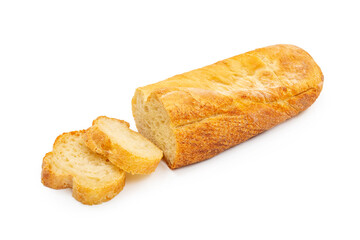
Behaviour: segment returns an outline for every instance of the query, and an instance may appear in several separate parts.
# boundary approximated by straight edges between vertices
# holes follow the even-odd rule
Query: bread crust
[[[322,90],[323,82],[323,75],[319,67],[308,53],[298,47],[291,45],[274,45],[249,52],[227,59],[205,67],[172,77],[166,80],[137,89],[134,98],[143,98],[144,106],[152,98],[158,100],[166,111],[170,120],[170,125],[176,140],[175,157],[172,162],[164,155],[169,168],[174,169],[208,159],[225,150],[261,133],[298,114],[308,108],[317,98]],[[134,99],[133,101],[133,114],[140,133],[146,132],[139,123],[142,117]],[[151,136],[146,136],[151,140]]]
[[[159,163],[162,158],[162,154],[158,159],[149,159],[141,156],[135,155],[125,149],[120,145],[112,141],[110,137],[105,133],[97,126],[97,122],[102,118],[108,118],[105,116],[101,116],[93,121],[92,127],[91,127],[85,131],[87,132],[83,135],[85,143],[91,150],[108,158],[113,164],[126,172],[133,174],[150,174],[155,170]],[[117,121],[125,125],[129,128],[129,123],[125,121],[113,118],[109,118],[113,120]]]
[[[109,182],[105,185],[102,185],[98,187],[91,186],[85,181],[77,176],[69,174],[64,171],[62,171],[52,164],[52,159],[54,156],[53,152],[48,152],[45,156],[42,163],[41,182],[47,187],[55,189],[59,189],[72,188],[72,194],[75,199],[84,204],[90,205],[99,204],[107,201],[111,199],[117,195],[123,188],[125,184],[125,172],[121,171],[120,177]],[[54,149],[56,146],[65,136],[70,135],[75,135],[77,136],[85,134],[85,129],[80,131],[75,131],[67,133],[64,133],[56,138],[54,145]]]

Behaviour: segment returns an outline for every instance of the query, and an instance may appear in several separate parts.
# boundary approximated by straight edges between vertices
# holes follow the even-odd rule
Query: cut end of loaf
[[[170,119],[166,111],[158,99],[154,96],[148,96],[146,97],[142,91],[138,89],[135,94],[132,101],[132,109],[137,128],[140,133],[152,142],[163,151],[164,158],[170,168],[172,166],[175,158],[176,148],[176,142],[175,137],[173,131],[171,127]]]

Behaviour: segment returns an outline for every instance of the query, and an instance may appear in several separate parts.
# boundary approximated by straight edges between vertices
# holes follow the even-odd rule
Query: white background
[[[182,1],[39,1],[1,0],[0,5],[0,99],[1,113],[0,136],[1,156],[0,239],[195,239],[360,239],[360,208],[359,97],[360,13],[355,1]],[[55,190],[44,187],[40,181],[42,157],[51,150],[54,140],[60,133],[88,128],[93,119],[100,115],[125,119],[136,130],[131,111],[131,98],[136,88],[248,51],[277,43],[287,43],[302,47],[312,55],[322,69],[325,79],[323,91],[313,106],[299,116],[276,127],[207,161],[173,171],[162,162],[151,176],[129,176],[124,190],[111,201],[97,206],[85,206],[72,198],[70,189]]]

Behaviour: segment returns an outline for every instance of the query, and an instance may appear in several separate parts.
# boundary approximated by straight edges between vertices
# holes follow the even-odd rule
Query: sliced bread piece
[[[83,140],[84,130],[65,133],[57,137],[53,146],[53,151],[46,154],[43,160],[42,169],[42,182],[45,186],[56,189],[72,188],[73,197],[82,203],[90,205],[97,204],[110,200],[115,196],[123,189],[125,182],[125,172],[113,165],[104,157],[91,151],[85,144]]]
[[[140,134],[129,129],[129,123],[122,120],[101,116],[93,121],[92,127],[86,130],[84,137],[86,145],[92,150],[108,158],[113,164],[127,172],[134,174],[149,174],[155,170],[163,155],[163,152],[151,142]]]

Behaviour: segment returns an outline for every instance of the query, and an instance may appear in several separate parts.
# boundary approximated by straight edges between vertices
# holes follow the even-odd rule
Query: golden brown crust
[[[108,118],[105,116],[101,116],[93,121],[93,126],[86,130],[86,132],[84,135],[84,140],[87,146],[93,151],[104,156],[110,160],[114,165],[127,172],[133,174],[149,174],[153,172],[156,168],[160,161],[162,157],[155,159],[150,159],[136,155],[128,151],[118,144],[114,143],[109,136],[105,133],[97,126],[97,122],[102,118]],[[109,118],[109,119],[115,120],[125,125],[129,128],[130,124],[125,121],[113,118]]]
[[[273,127],[299,113],[299,111],[291,107],[287,108],[276,103],[265,106],[258,104],[254,104],[244,113],[239,113],[235,115],[227,114],[207,118],[198,122],[186,125],[175,129],[175,133],[177,145],[177,157],[173,164],[168,163],[169,167],[173,169],[177,168],[208,159],[229,148],[245,141]],[[291,100],[301,107],[301,110],[305,110],[304,106],[309,106],[317,96],[312,90],[297,96]],[[189,133],[196,133],[190,135]]]
[[[125,184],[125,174],[123,171],[119,178],[98,187],[91,186],[87,183],[86,179],[82,179],[81,176],[72,175],[61,169],[57,168],[57,166],[53,164],[53,159],[54,155],[53,152],[48,152],[43,159],[41,177],[41,182],[47,187],[55,189],[59,189],[72,188],[72,194],[74,198],[84,204],[90,205],[99,204],[107,201],[111,199],[117,195],[123,188]],[[66,141],[66,137],[69,135],[73,135],[78,136],[82,135],[86,132],[82,130],[80,131],[76,131],[65,133],[57,137],[54,143],[53,148],[55,149],[60,142]]]
[[[319,67],[307,52],[295,46],[289,45],[277,45],[258,49],[230,58],[205,67],[172,77],[166,80],[137,89],[137,94],[143,94],[145,103],[151,98],[157,98],[169,116],[176,141],[175,159],[171,162],[165,157],[170,168],[174,169],[207,159],[264,131],[269,129],[307,109],[316,99],[322,90],[323,80],[323,75]],[[134,114],[136,123],[138,117]]]

